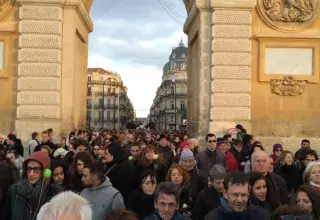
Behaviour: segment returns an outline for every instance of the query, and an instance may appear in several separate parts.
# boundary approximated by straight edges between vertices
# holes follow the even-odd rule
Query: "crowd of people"
[[[217,137],[213,134],[206,134],[205,143],[202,147],[196,138],[188,136],[185,132],[158,132],[142,129],[131,131],[90,131],[76,130],[55,142],[52,128],[37,134],[37,132],[32,133],[28,146],[23,146],[21,141],[13,132],[0,140],[0,219],[7,220],[141,220],[263,220],[271,219],[278,220],[320,220],[320,163],[317,152],[313,150],[309,140],[302,140],[300,149],[294,154],[277,142],[272,146],[264,146],[245,130],[242,125],[236,125],[237,135],[226,134],[222,137]],[[272,155],[268,154],[267,149],[272,148]]]

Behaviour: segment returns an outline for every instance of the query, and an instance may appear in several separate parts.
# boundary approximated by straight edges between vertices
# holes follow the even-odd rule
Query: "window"
[[[111,91],[111,88],[108,88],[108,92],[110,95]]]
[[[99,99],[99,104],[100,106],[103,105],[103,99]]]
[[[3,69],[4,69],[4,42],[1,42],[0,40],[0,70]]]
[[[175,92],[174,87],[171,87],[171,94],[174,94]]]
[[[111,117],[111,112],[109,111],[107,111],[107,118],[110,119]]]
[[[102,120],[102,115],[103,115],[102,111],[99,111],[99,120]]]
[[[91,82],[91,77],[88,77],[88,82]]]
[[[170,117],[170,121],[173,122],[174,120],[174,116],[172,114]]]
[[[88,87],[87,90],[87,95],[90,96],[92,95],[92,92],[91,87]]]
[[[87,119],[90,120],[91,116],[91,111],[87,111]]]
[[[114,87],[113,92],[114,93],[116,93],[116,89]]]
[[[110,105],[111,103],[111,99],[108,98],[107,100],[107,104]]]
[[[184,110],[185,108],[185,103],[186,102],[182,101],[181,100],[180,105],[181,110]]]
[[[170,101],[170,105],[172,110],[174,110],[174,101]]]
[[[103,81],[103,77],[100,77],[100,81]]]

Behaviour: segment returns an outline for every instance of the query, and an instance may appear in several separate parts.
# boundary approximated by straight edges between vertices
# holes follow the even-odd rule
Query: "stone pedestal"
[[[32,132],[36,131],[40,132],[49,128],[53,128],[56,134],[63,132],[68,132],[74,128],[80,128],[85,125],[86,101],[86,76],[88,44],[88,35],[93,29],[93,25],[88,14],[87,9],[82,1],[78,1],[66,0],[68,1],[54,0],[47,1],[39,0],[18,0],[19,14],[18,82],[17,89],[17,109],[15,125],[15,130],[19,137],[25,140],[29,138]]]

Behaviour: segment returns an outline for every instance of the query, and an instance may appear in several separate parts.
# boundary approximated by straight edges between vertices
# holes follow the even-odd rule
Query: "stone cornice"
[[[93,23],[85,6],[83,2],[79,0],[34,0],[18,0],[16,1],[20,4],[31,5],[35,5],[35,4],[40,6],[43,5],[57,5],[62,7],[67,6],[75,7],[79,15],[84,22],[89,32],[92,32],[93,30]]]
[[[186,34],[190,31],[191,28],[199,13],[199,8],[195,5],[197,4],[193,4],[191,9],[188,15],[188,17],[185,22],[184,27],[183,29]]]
[[[76,9],[79,15],[84,22],[89,32],[92,32],[93,30],[93,23],[89,15],[89,13],[86,8],[83,2],[67,2],[66,1],[65,6],[74,6]]]
[[[257,0],[211,0],[210,3],[210,7],[216,9],[232,9],[234,10],[245,9],[249,10],[255,7],[257,2]]]

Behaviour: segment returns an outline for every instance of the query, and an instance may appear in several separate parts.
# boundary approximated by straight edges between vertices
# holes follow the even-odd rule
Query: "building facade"
[[[148,123],[152,122],[155,124],[155,128],[162,131],[167,130],[183,130],[185,129],[187,113],[187,71],[186,73],[187,63],[188,49],[181,41],[178,47],[172,49],[172,52],[169,58],[169,60],[164,66],[163,70],[162,83],[157,89],[156,95],[153,101],[148,118]]]
[[[123,83],[121,78],[119,74],[99,68],[89,68],[87,75],[87,127],[97,129],[101,129],[101,128],[110,130],[115,129],[125,129],[127,122],[132,122],[135,118],[135,113],[131,102],[127,95],[128,89]]]
[[[68,134],[73,128],[84,128],[86,120],[86,80],[88,49],[88,35],[93,29],[93,24],[89,15],[92,0],[75,1],[71,0],[34,0],[30,1],[18,0],[0,0],[0,87],[2,91],[0,95],[0,133],[7,134],[13,131],[24,141],[31,139],[31,133],[36,131],[40,132],[52,127],[56,136],[62,133]]]
[[[217,0],[184,0],[188,14],[184,27],[184,31],[188,36],[188,90],[193,92],[188,93],[188,102],[195,104],[188,108],[188,131],[202,140],[207,133],[215,133],[221,135],[237,124],[241,124],[270,150],[275,143],[281,142],[286,148],[294,150],[300,146],[301,140],[305,138],[310,140],[314,148],[320,146],[320,131],[318,127],[320,120],[320,61],[319,56],[320,40],[318,31],[320,26],[320,5],[318,0],[302,1],[286,1],[242,0],[225,1]]]

